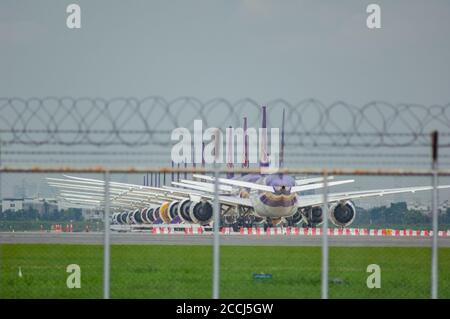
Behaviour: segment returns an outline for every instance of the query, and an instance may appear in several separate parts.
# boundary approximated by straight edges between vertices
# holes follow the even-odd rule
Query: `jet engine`
[[[289,225],[296,225],[303,219],[302,210],[300,207],[299,209],[297,209],[295,213],[291,216],[287,217],[286,220],[287,220]]]
[[[321,207],[312,207],[308,213],[309,213],[309,219],[308,219],[312,225],[317,225],[322,223],[323,221],[323,211]]]
[[[192,223],[193,222],[190,216],[190,207],[193,202],[188,199],[184,199],[186,200],[181,201],[178,206],[178,214],[183,221],[188,223]]]
[[[163,220],[161,219],[160,208],[161,207],[156,207],[153,211],[153,214],[152,214],[154,221],[153,219],[153,223]]]
[[[350,225],[353,221],[356,215],[356,210],[354,204],[350,201],[347,201],[343,202],[339,202],[330,206],[330,219],[336,226],[343,227]]]
[[[301,209],[301,213],[306,221],[309,227],[313,227],[319,225],[323,222],[323,211],[321,207],[313,207],[303,208]],[[295,215],[294,213],[293,218]]]
[[[134,223],[132,217],[134,213],[134,211],[129,211],[126,216],[126,224],[130,225],[130,224]]]
[[[141,210],[137,209],[133,212],[131,220],[136,224],[142,224],[143,222],[142,218],[141,217]]]
[[[149,223],[152,223],[156,221],[159,217],[159,209],[157,212],[157,209],[151,207],[146,210],[146,218]]]
[[[118,220],[117,219],[120,214],[121,213],[114,213],[111,218],[111,223],[114,224],[118,224]]]
[[[141,217],[142,223],[147,224],[151,223],[150,222],[147,218],[147,210],[151,208],[143,208],[141,211]]]
[[[175,221],[176,222],[180,222],[181,220],[179,217],[179,209],[178,209],[180,202],[178,201],[172,201],[169,206],[168,209],[168,216],[171,222]]]
[[[127,224],[127,220],[128,212],[123,212],[118,215],[117,220],[118,224],[125,225],[123,224]]]
[[[169,216],[169,208],[168,210],[170,203],[168,202],[163,202],[159,208],[160,216],[164,223],[169,224],[171,220]]]
[[[190,219],[194,222],[200,225],[206,225],[210,223],[212,219],[213,215],[213,209],[212,204],[208,201],[202,201],[198,202],[195,202],[190,204],[189,211]]]

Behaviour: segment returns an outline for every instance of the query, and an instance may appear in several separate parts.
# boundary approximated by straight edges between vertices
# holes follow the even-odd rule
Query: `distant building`
[[[39,215],[41,215],[48,212],[55,211],[59,210],[59,206],[57,201],[56,199],[36,198],[30,198],[24,200],[24,210],[31,209],[35,210],[37,211]]]
[[[23,209],[24,199],[22,198],[4,198],[2,201],[2,212],[9,211],[7,210],[15,212]]]
[[[58,203],[56,199],[34,198],[4,198],[2,201],[2,212],[8,211],[18,212],[16,211],[33,209],[37,211],[41,215],[45,213],[50,211],[59,210]]]
[[[429,213],[431,209],[429,205],[425,205],[421,203],[417,202],[412,202],[414,203],[408,202],[407,205],[407,209],[410,210],[420,211],[421,213],[425,214]]]
[[[94,209],[84,208],[82,210],[82,215],[85,221],[86,220],[91,220],[102,219],[103,211],[98,209]]]
[[[407,206],[408,210],[414,210],[419,211],[424,214],[426,215],[430,215],[432,210],[431,206],[429,205],[422,204],[418,202],[413,202],[415,203],[407,203]],[[448,208],[450,207],[449,200],[445,200],[445,201],[440,203],[438,207],[438,210],[440,214],[445,214]]]

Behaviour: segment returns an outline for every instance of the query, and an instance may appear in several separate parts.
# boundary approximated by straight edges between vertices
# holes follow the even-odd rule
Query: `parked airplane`
[[[324,181],[322,177],[297,178],[280,173],[266,174],[247,174],[235,177],[230,175],[218,179],[219,187],[218,199],[220,204],[221,224],[236,227],[243,225],[274,225],[278,224],[316,226],[322,223],[324,219],[322,208],[324,198],[322,194],[306,194],[304,192],[324,188]],[[214,177],[193,173],[193,180],[183,179],[172,182],[172,186],[157,187],[114,182],[110,182],[110,207],[117,211],[112,217],[113,224],[130,224],[193,223],[201,225],[209,225],[213,219]],[[74,206],[103,208],[104,202],[104,181],[65,175],[65,178],[47,178],[49,185],[58,188],[60,199]],[[412,187],[331,193],[328,194],[329,218],[335,226],[346,227],[352,223],[357,213],[353,200],[395,194],[431,190],[432,186],[415,186]],[[246,119],[244,119],[244,167],[248,167],[248,140],[246,134]],[[331,187],[354,182],[354,179],[335,181],[333,175],[327,178],[327,186]],[[267,144],[260,148],[260,167],[267,167]],[[280,158],[280,165],[283,165],[284,155],[284,110],[283,112]],[[262,128],[266,128],[266,108],[262,108]],[[450,185],[440,185],[438,189],[449,189]]]

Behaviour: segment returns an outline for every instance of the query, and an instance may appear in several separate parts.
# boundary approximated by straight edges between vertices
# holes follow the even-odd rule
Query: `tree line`
[[[63,210],[51,209],[44,211],[41,215],[37,209],[30,208],[16,211],[8,210],[0,214],[0,220],[3,221],[61,221],[82,221],[84,220],[81,209],[77,208],[71,208]]]
[[[354,225],[387,225],[391,224],[398,225],[423,225],[428,227],[431,225],[432,219],[431,214],[425,214],[418,210],[408,209],[406,202],[398,202],[396,203],[391,203],[390,206],[384,206],[374,207],[370,209],[365,209],[358,206]],[[439,211],[439,225],[450,225],[450,208],[447,208],[446,211]]]

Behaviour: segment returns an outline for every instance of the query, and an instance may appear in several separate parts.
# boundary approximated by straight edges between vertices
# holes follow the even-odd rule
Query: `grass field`
[[[103,251],[101,246],[91,245],[47,245],[1,244],[0,249],[0,298],[102,298],[102,265]],[[212,250],[209,246],[113,245],[111,252],[111,298],[211,298],[211,272]],[[319,247],[307,247],[223,246],[221,250],[221,298],[320,298],[320,261],[321,251]],[[331,247],[330,252],[330,298],[428,298],[430,293],[430,266],[431,252],[429,248],[375,248]],[[439,293],[441,298],[450,298],[450,249],[441,247],[439,257],[440,282]],[[66,285],[66,267],[70,264],[78,264],[81,268],[81,289],[68,289]],[[369,274],[366,270],[368,264],[378,264],[381,268],[381,289],[368,289],[365,283]],[[256,273],[272,273],[272,279],[257,280],[252,277]],[[22,277],[18,275],[20,266]]]

